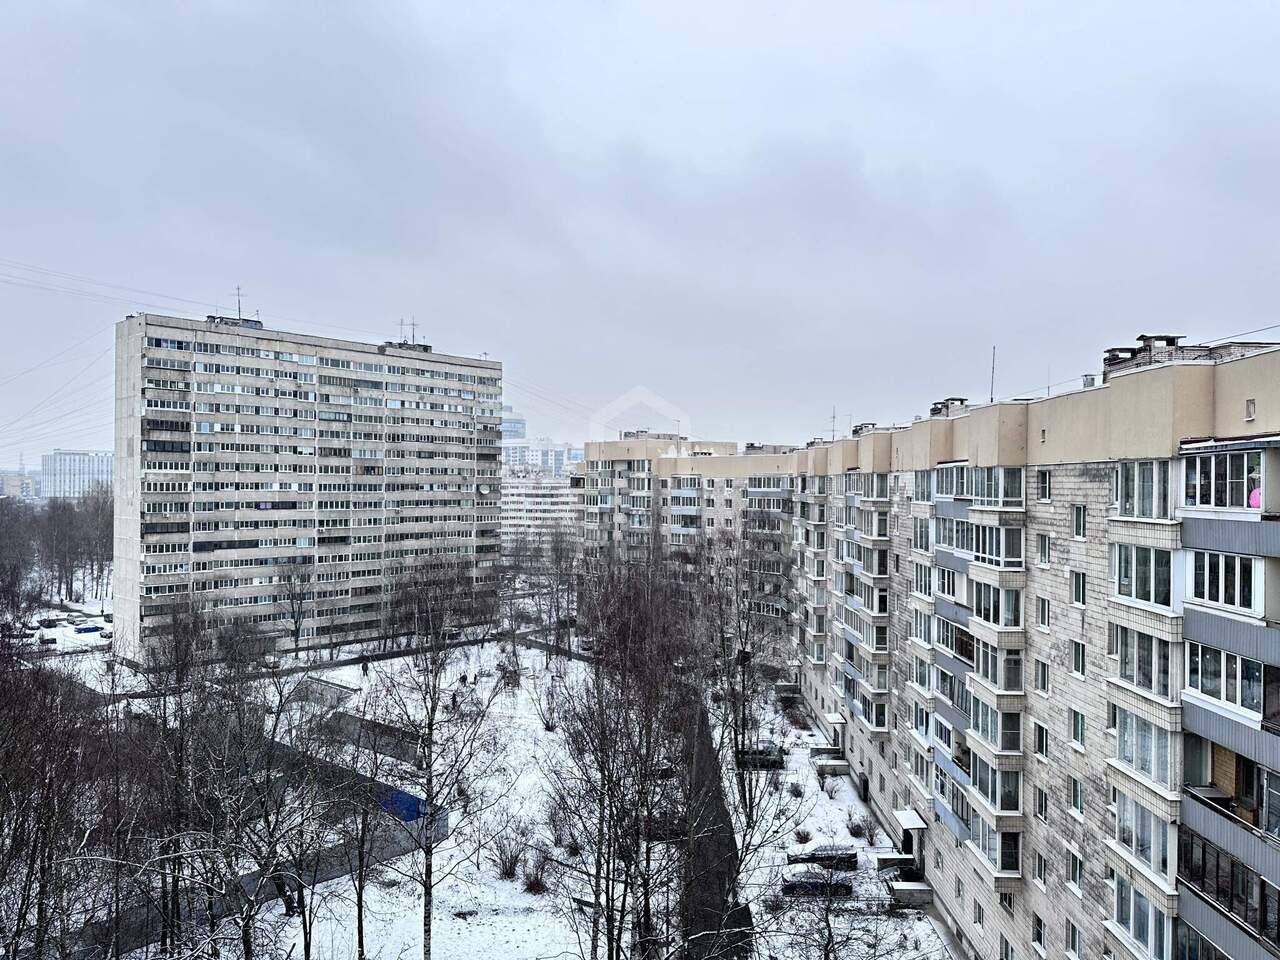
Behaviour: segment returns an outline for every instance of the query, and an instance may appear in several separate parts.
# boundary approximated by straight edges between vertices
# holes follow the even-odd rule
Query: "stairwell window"
[[[1085,573],[1078,571],[1071,571],[1070,579],[1071,583],[1072,601],[1076,606],[1083,607],[1086,605],[1087,594],[1086,587],[1086,577]]]
[[[1074,504],[1072,507],[1072,523],[1073,537],[1078,540],[1082,540],[1086,539],[1087,531],[1087,513],[1085,505],[1081,504]]]

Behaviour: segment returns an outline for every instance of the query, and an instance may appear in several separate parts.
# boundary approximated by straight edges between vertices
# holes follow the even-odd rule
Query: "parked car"
[[[774,741],[768,740],[761,740],[755,745],[746,747],[737,753],[737,767],[742,770],[780,770],[785,768],[786,764],[785,753],[781,745]]]
[[[102,619],[107,623],[113,623],[113,613],[103,613]]]
[[[849,879],[822,869],[809,868],[804,870],[794,871],[784,876],[781,887],[782,896],[799,897],[850,898],[853,894],[853,884]]]
[[[76,634],[85,634],[101,632],[103,628],[100,625],[84,623],[73,628]]]
[[[821,845],[805,850],[787,854],[788,864],[809,864],[833,871],[852,871],[858,868],[858,853],[856,848],[846,845]]]
[[[101,637],[104,639],[113,639],[114,634],[112,630],[103,630],[101,633]]]
[[[61,619],[53,617],[47,617],[45,618],[41,618],[38,622],[40,627],[46,629],[54,629],[61,625]]]
[[[56,636],[51,634],[40,636],[38,643],[43,644],[52,644],[56,643]]]
[[[72,615],[67,617],[67,622],[73,625],[80,625],[87,622],[87,618],[80,615]]]

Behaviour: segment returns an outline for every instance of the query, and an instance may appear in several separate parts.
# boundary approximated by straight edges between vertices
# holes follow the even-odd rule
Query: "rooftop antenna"
[[[831,419],[831,442],[834,443],[836,432],[837,407],[833,403]]]
[[[406,322],[403,317],[399,319],[398,323],[400,330],[400,343],[406,342],[405,330]]]
[[[236,289],[237,315],[237,319],[243,319],[242,315],[241,298],[241,286],[237,284]]]
[[[411,343],[416,345],[416,321],[413,314],[411,314],[410,326],[411,336]]]
[[[994,385],[996,361],[996,347],[993,343],[992,352],[991,373],[989,402],[994,403]]]

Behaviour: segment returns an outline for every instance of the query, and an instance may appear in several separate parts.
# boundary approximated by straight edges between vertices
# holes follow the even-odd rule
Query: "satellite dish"
[[[480,485],[478,488],[478,492],[481,494],[488,494],[490,491],[490,487],[487,485]]]

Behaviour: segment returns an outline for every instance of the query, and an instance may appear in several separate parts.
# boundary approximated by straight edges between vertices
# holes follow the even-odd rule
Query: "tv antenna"
[[[242,312],[241,299],[242,293],[240,285],[237,285],[235,289],[237,308],[237,319],[243,319]]]

